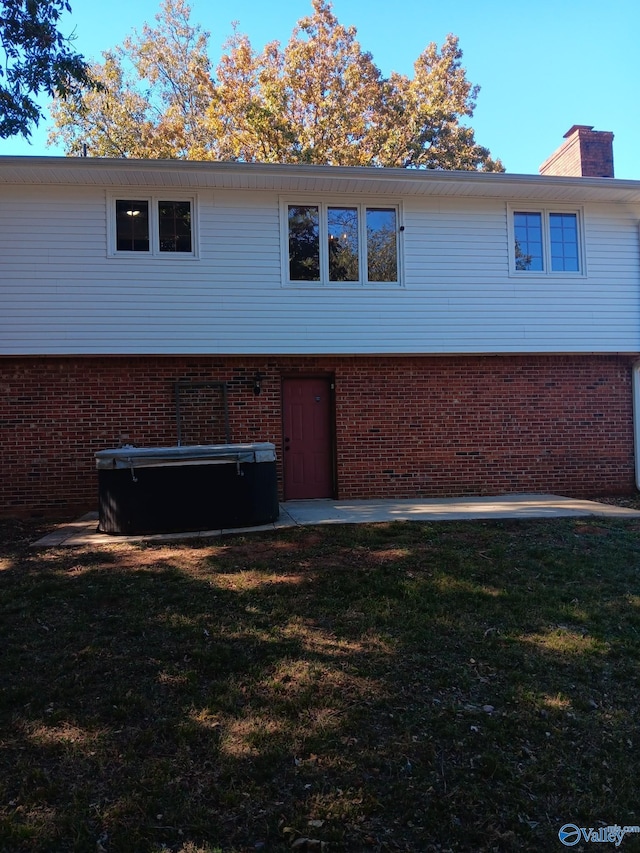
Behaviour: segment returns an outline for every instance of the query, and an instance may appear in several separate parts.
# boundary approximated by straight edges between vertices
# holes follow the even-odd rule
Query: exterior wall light
[[[253,391],[254,395],[259,396],[262,390],[262,382],[265,377],[266,376],[257,370],[253,379]]]

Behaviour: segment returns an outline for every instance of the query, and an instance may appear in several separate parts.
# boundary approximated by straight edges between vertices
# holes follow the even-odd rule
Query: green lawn
[[[40,551],[27,547],[44,530],[31,523],[3,523],[0,530],[0,850],[7,853],[73,851],[100,853],[287,851],[562,851],[557,831],[568,822],[584,827],[640,824],[640,708],[640,522],[615,520],[544,520],[511,522],[401,523],[305,528],[172,545],[131,545]],[[628,834],[618,849],[640,851],[640,835]],[[581,843],[572,850],[613,850],[613,844]]]

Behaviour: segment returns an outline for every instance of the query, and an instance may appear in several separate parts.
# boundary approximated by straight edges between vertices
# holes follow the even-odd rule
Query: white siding
[[[200,258],[107,257],[107,193],[98,188],[0,186],[0,354],[194,353],[233,354],[592,352],[640,352],[640,259],[638,231],[639,209],[626,205],[592,204],[584,206],[587,276],[509,276],[506,202],[499,199],[436,198],[388,199],[403,205],[404,287],[282,287],[278,193],[271,191],[204,190],[198,194]]]

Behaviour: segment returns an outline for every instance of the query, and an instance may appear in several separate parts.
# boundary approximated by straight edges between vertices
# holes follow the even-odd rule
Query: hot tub
[[[127,446],[99,451],[95,454],[99,489],[99,530],[106,533],[121,534],[142,534],[204,530],[261,525],[275,521],[279,514],[277,490],[275,445],[263,443],[162,447],[139,447]]]

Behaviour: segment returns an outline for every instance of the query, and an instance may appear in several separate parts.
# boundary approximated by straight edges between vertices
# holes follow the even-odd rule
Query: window
[[[149,251],[149,203],[146,201],[116,200],[116,228],[117,240],[116,247],[118,251]]]
[[[577,215],[551,212],[549,216],[550,248],[551,254],[551,271],[579,272]]]
[[[575,211],[535,210],[512,210],[512,269],[516,272],[546,274],[569,273],[583,273],[583,268],[579,213]]]
[[[399,284],[398,225],[398,208],[394,206],[371,206],[360,204],[334,204],[321,202],[314,204],[286,203],[283,212],[283,219],[286,223],[286,243],[288,247],[286,281],[290,283],[314,283],[320,285],[346,285]]]
[[[159,252],[178,252],[191,253],[192,249],[191,222],[191,201],[158,201],[159,238]]]
[[[110,255],[115,256],[140,256],[195,257],[194,217],[195,209],[195,199],[167,200],[161,197],[137,198],[111,198],[110,233]]]

